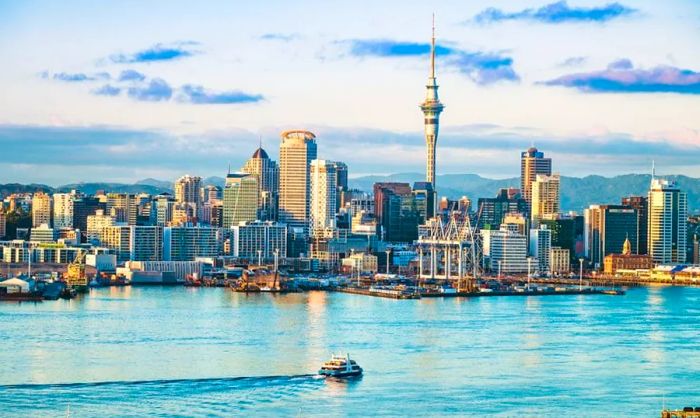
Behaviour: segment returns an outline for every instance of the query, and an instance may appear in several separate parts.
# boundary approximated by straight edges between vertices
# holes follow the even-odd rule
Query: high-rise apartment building
[[[73,202],[73,227],[81,231],[81,240],[85,240],[87,237],[87,220],[88,216],[96,214],[97,210],[102,210],[104,214],[105,205],[96,198],[87,196],[81,194],[74,196]]]
[[[537,264],[536,263],[537,270],[540,274],[549,272],[551,266],[550,253],[552,246],[552,235],[550,230],[544,225],[542,225],[538,228],[530,230],[530,241],[529,250],[530,256],[535,257]]]
[[[0,239],[3,239],[6,235],[6,215],[4,211],[4,209],[0,208]]]
[[[167,227],[163,228],[163,261],[193,261],[198,257],[215,257],[219,255],[221,250],[222,236],[221,229],[217,228],[197,226],[190,227]]]
[[[135,195],[124,193],[109,193],[98,197],[105,203],[105,213],[115,218],[116,222],[126,223],[129,225],[136,225],[138,217],[138,207]]]
[[[73,228],[74,208],[74,200],[76,193],[72,193],[57,193],[53,194],[53,225],[55,229],[68,228]]]
[[[104,213],[104,210],[98,209],[94,215],[88,215],[86,221],[86,238],[88,243],[99,243],[102,231],[105,228],[113,226],[115,222],[113,217]]]
[[[163,254],[163,228],[159,226],[144,226],[114,225],[102,229],[100,236],[101,245],[107,248],[114,250],[118,261],[122,262],[127,261],[161,261]]]
[[[521,185],[520,190],[523,198],[527,201],[528,205],[532,205],[532,183],[535,182],[537,175],[543,175],[550,176],[552,173],[552,162],[550,158],[545,158],[543,152],[539,151],[536,147],[532,147],[521,153]]]
[[[498,230],[485,230],[481,231],[482,235],[484,256],[488,258],[489,266],[491,271],[503,274],[522,273],[527,271],[528,267],[527,263],[528,247],[527,236],[504,227]]]
[[[648,225],[647,229],[648,249],[648,255],[652,257],[653,261],[660,264],[677,263],[684,263],[686,259],[687,225],[687,194],[679,189],[675,182],[661,179],[653,179],[648,194]]]
[[[311,209],[310,213],[311,225],[312,230],[322,229],[335,226],[335,218],[337,202],[338,185],[337,184],[337,166],[335,162],[316,159],[311,162],[310,168],[311,182]]]
[[[273,261],[276,251],[280,258],[287,258],[287,226],[270,221],[264,222],[256,221],[243,223],[232,227],[231,244],[231,252],[233,256],[250,260],[257,260],[259,255],[265,262]]]
[[[637,236],[638,237],[636,245],[637,248],[632,249],[633,254],[638,254],[642,255],[647,254],[648,248],[647,232],[648,226],[648,201],[647,197],[641,196],[631,196],[622,198],[621,205],[633,208],[637,210],[638,221]]]
[[[308,233],[310,215],[310,193],[311,189],[310,168],[310,163],[317,158],[317,146],[314,134],[308,131],[298,130],[292,130],[281,133],[282,141],[280,147],[279,207],[278,220],[292,228],[301,228]]]
[[[42,192],[36,192],[32,198],[32,227],[38,227],[44,224],[51,226],[52,204],[51,196]]]
[[[585,254],[594,266],[602,267],[605,255],[618,253],[628,238],[632,244],[632,248],[636,248],[637,236],[637,214],[635,209],[620,205],[592,205],[584,211],[585,223]]]
[[[277,217],[279,178],[279,168],[276,162],[270,159],[265,150],[260,146],[254,153],[250,159],[246,161],[241,171],[256,177],[258,182],[258,214],[257,218],[263,220],[275,220]]]
[[[241,173],[233,173],[227,175],[226,182],[223,193],[224,198],[223,207],[223,227],[228,228],[236,225],[241,222],[253,221],[257,219],[258,199],[258,185],[257,178],[253,175]]]
[[[555,217],[559,214],[560,208],[560,178],[558,174],[552,175],[544,175],[538,174],[531,186],[531,220],[533,225],[537,225],[541,219],[550,219]]]
[[[174,208],[176,204],[175,199],[168,193],[164,193],[159,195],[155,196],[151,208],[151,223],[160,226],[168,226],[172,223]]]
[[[185,175],[176,180],[174,184],[175,202],[194,204],[197,208],[201,203],[201,193],[202,181],[201,177],[195,176]]]

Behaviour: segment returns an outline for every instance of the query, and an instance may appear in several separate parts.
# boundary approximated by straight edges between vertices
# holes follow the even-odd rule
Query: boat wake
[[[124,415],[135,416],[140,415],[144,404],[148,404],[148,409],[161,411],[164,416],[181,415],[223,415],[242,410],[251,412],[264,411],[284,405],[294,404],[298,400],[310,397],[325,386],[324,380],[314,373],[302,375],[238,377],[156,380],[117,381],[35,384],[0,385],[0,410],[12,416],[25,416],[29,413],[41,415],[50,414],[70,408],[72,412],[87,416]]]

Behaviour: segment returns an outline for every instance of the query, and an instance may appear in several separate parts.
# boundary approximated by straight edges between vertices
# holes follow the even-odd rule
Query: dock
[[[545,296],[568,295],[605,295],[620,296],[626,293],[620,290],[594,289],[589,288],[585,289],[541,290],[509,291],[477,292],[458,292],[448,293],[434,292],[410,293],[397,289],[385,289],[377,290],[361,288],[337,288],[338,292],[394,299],[418,299],[425,298],[482,297],[511,296]]]
[[[421,297],[418,293],[406,293],[399,290],[390,290],[380,291],[361,288],[338,288],[334,290],[339,292],[346,293],[370,296],[387,298],[394,299],[420,299]]]

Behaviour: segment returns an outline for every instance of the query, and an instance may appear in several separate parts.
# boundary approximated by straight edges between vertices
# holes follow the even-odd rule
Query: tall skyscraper
[[[539,151],[534,146],[521,153],[521,185],[520,189],[523,197],[530,207],[532,203],[532,184],[536,179],[537,175],[543,175],[550,176],[552,173],[552,162],[550,158],[545,158],[544,153]]]
[[[6,216],[3,208],[1,206],[0,209],[0,239],[4,238],[6,234]]]
[[[201,177],[196,176],[184,175],[174,182],[174,187],[175,199],[177,203],[189,203],[194,204],[198,207],[201,202]]]
[[[663,264],[672,263],[682,263],[686,262],[687,220],[687,194],[681,191],[674,182],[660,179],[653,179],[648,196],[648,255],[652,257],[654,262]]]
[[[348,184],[348,167],[346,163],[340,162],[335,162],[337,177],[337,197],[336,212],[338,212],[343,205],[345,201],[345,194],[349,191]]]
[[[495,198],[478,198],[479,224],[479,228],[495,230],[499,229],[505,215],[512,213],[517,213],[527,217],[528,209],[527,202],[523,199],[519,193],[516,193],[517,189],[509,189],[501,188]]]
[[[75,197],[73,201],[73,227],[81,231],[81,239],[85,240],[87,236],[87,220],[88,216],[93,215],[99,210],[104,211],[105,206],[96,197],[89,197],[81,194]]]
[[[432,184],[433,191],[436,191],[435,172],[436,174],[436,150],[439,128],[439,117],[445,106],[439,101],[438,92],[438,87],[435,74],[435,34],[434,15],[433,21],[430,62],[430,74],[426,88],[426,99],[420,106],[424,116],[424,123],[426,144],[427,148],[426,169],[426,181]]]
[[[412,192],[416,202],[417,208],[420,213],[423,222],[427,221],[435,216],[435,205],[436,203],[435,192],[432,187],[432,184],[428,182],[415,182],[413,186],[413,190]]]
[[[418,225],[422,223],[423,218],[416,204],[416,199],[408,183],[374,183],[375,207],[375,211],[377,219],[377,234],[386,241],[401,242],[411,242],[417,238]]]
[[[256,176],[258,183],[258,219],[263,220],[275,220],[277,216],[279,177],[279,169],[276,162],[270,159],[265,150],[260,146],[254,153],[250,159],[246,161],[241,171]]]
[[[647,254],[648,248],[647,238],[648,218],[648,201],[647,197],[641,196],[631,196],[622,198],[621,204],[624,206],[628,206],[637,210],[638,220],[638,229],[637,234],[638,238],[637,243],[637,248],[632,248],[633,254]]]
[[[227,176],[223,194],[224,195],[223,210],[223,227],[226,228],[237,225],[241,222],[256,221],[258,204],[258,186],[257,178],[249,174],[241,173],[239,174],[228,174]]]
[[[73,228],[74,208],[74,199],[76,196],[76,192],[74,191],[71,193],[57,193],[53,194],[53,224],[55,229],[66,228]]]
[[[584,211],[585,221],[585,254],[594,265],[603,266],[604,257],[610,254],[618,253],[623,246],[626,239],[630,240],[632,248],[636,248],[637,238],[637,214],[635,209],[620,205],[592,205]]]
[[[531,220],[534,226],[542,219],[553,218],[560,212],[560,178],[558,174],[552,175],[544,175],[538,174],[531,186]]]
[[[279,211],[278,220],[291,228],[301,228],[308,232],[310,213],[310,163],[317,158],[317,147],[314,134],[308,131],[300,130],[292,130],[281,133],[279,181]]]
[[[43,224],[51,226],[51,217],[52,211],[51,209],[52,205],[51,196],[42,192],[36,192],[32,198],[32,226],[36,228]]]
[[[337,186],[337,166],[335,162],[315,159],[311,163],[311,226],[312,230],[317,229],[322,230],[326,228],[335,226],[335,215],[336,211],[338,187]]]
[[[127,223],[129,225],[136,225],[138,216],[138,208],[135,195],[123,193],[109,193],[106,195],[100,195],[99,197],[105,206],[105,213],[114,217],[117,222]]]
[[[552,247],[552,235],[550,230],[544,225],[540,225],[540,227],[535,229],[530,229],[530,235],[529,254],[536,258],[536,268],[539,273],[546,273],[550,271],[550,251]]]

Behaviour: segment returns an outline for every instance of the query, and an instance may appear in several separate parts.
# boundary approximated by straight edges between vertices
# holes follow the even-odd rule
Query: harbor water
[[[656,287],[630,289],[625,296],[585,295],[397,300],[339,293],[315,292],[282,295],[237,293],[218,288],[123,287],[90,290],[90,294],[68,301],[0,304],[0,351],[4,355],[0,369],[0,411],[2,416],[232,416],[241,415],[330,416],[461,415],[516,416],[658,416],[661,408],[700,404],[700,288]],[[366,371],[361,379],[346,381],[324,380],[314,374],[331,353],[350,353]]]

